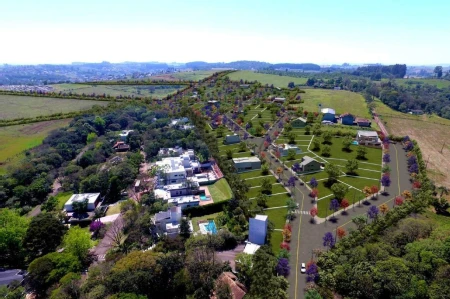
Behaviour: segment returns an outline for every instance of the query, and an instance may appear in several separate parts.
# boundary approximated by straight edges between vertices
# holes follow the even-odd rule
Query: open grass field
[[[410,78],[412,79],[395,79],[395,81],[398,85],[405,86],[405,87],[410,86],[414,87],[417,84],[424,84],[433,85],[439,88],[445,88],[450,87],[450,81],[448,80],[434,79],[414,78]],[[388,79],[384,79],[383,81],[388,81]]]
[[[208,185],[208,189],[212,198],[214,202],[218,202],[231,199],[232,197],[232,191],[226,179],[224,178],[223,178],[218,181],[212,185]]]
[[[92,106],[97,105],[106,106],[108,102],[83,100],[65,99],[42,97],[16,96],[6,95],[0,95],[0,119],[6,119],[29,118],[54,114],[57,113],[66,113],[90,109]]]
[[[71,119],[65,119],[61,120],[46,121],[30,124],[19,125],[4,127],[0,127],[0,174],[5,173],[6,169],[9,165],[13,165],[16,161],[20,159],[21,155],[24,151],[39,145],[41,144],[43,139],[47,136],[49,132],[58,128],[68,125]]]
[[[78,94],[104,94],[116,97],[121,95],[124,96],[149,97],[160,98],[176,92],[179,89],[183,88],[184,86],[156,85],[98,85],[76,84],[57,84],[52,86],[56,92],[64,92],[68,93],[70,92]]]
[[[407,135],[411,138],[417,141],[423,155],[423,159],[428,162],[427,168],[429,177],[438,185],[443,185],[450,188],[450,141],[450,120],[445,119],[434,115],[430,116],[426,115],[416,116],[401,113],[393,110],[378,101],[376,110],[380,114],[382,119],[386,124],[388,132],[397,136],[403,136]]]
[[[349,112],[358,117],[371,118],[365,101],[361,94],[340,90],[318,89],[305,89],[305,93],[300,95],[305,102],[297,105],[304,109],[311,112],[320,111],[318,106],[320,103],[322,108],[331,108],[335,110],[337,115]]]
[[[280,231],[273,231],[271,237],[271,247],[274,254],[277,255],[280,251],[280,245],[283,239],[282,232]]]
[[[308,78],[298,78],[285,76],[281,76],[268,74],[258,73],[250,71],[238,71],[232,73],[228,75],[231,80],[238,81],[242,79],[243,81],[247,80],[248,81],[257,81],[263,84],[267,84],[271,85],[272,84],[276,87],[287,87],[289,82],[293,82],[296,84],[305,84]]]
[[[71,191],[67,192],[63,192],[59,193],[54,197],[57,199],[58,199],[58,204],[57,208],[59,209],[63,209],[64,208],[64,204],[68,201],[73,194],[73,192],[69,192]]]
[[[148,79],[155,80],[164,80],[169,81],[188,80],[197,81],[203,79],[212,75],[218,71],[210,70],[202,70],[200,71],[180,72],[176,73],[161,75],[153,76]]]

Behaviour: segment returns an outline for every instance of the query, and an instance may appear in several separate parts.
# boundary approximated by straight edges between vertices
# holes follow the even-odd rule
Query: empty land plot
[[[71,119],[65,119],[61,120],[58,120],[39,122],[31,124],[17,125],[14,126],[0,127],[0,174],[5,173],[6,169],[9,165],[13,165],[16,161],[20,159],[22,153],[27,150],[41,144],[43,140],[49,133],[51,131],[68,125]]]
[[[64,113],[80,111],[89,109],[96,105],[106,106],[109,102],[99,101],[66,99],[43,97],[20,96],[0,95],[0,119],[4,120],[22,118],[31,118],[33,117],[50,115],[58,113]]]
[[[336,114],[351,113],[358,117],[371,118],[365,101],[361,94],[352,92],[339,90],[317,89],[305,89],[305,93],[301,94],[302,99],[304,103],[296,105],[303,107],[304,110],[311,111],[318,111],[320,103],[322,108],[331,108],[335,110]]]
[[[305,84],[308,78],[298,78],[294,77],[282,76],[268,74],[258,73],[250,71],[238,71],[232,73],[228,75],[230,80],[239,81],[242,79],[244,81],[257,81],[263,84],[267,84],[271,85],[272,84],[277,87],[287,87],[290,82],[294,82],[294,84]]]
[[[67,93],[71,92],[77,94],[83,94],[89,95],[94,94],[99,95],[105,94],[114,97],[124,96],[145,97],[153,97],[158,98],[163,97],[176,92],[179,88],[180,89],[186,86],[182,85],[178,86],[170,85],[99,85],[77,84],[57,84],[52,86],[56,92],[60,92]]]
[[[216,71],[210,70],[203,70],[203,71],[181,72],[169,74],[159,75],[153,76],[147,79],[154,80],[177,81],[179,80],[192,81],[197,81],[208,77],[216,73]]]

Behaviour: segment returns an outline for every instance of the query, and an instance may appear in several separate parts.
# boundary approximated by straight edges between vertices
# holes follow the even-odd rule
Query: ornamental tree
[[[385,215],[389,209],[387,205],[388,204],[383,203],[385,204],[380,205],[379,209],[382,214]]]
[[[317,217],[318,211],[317,207],[312,207],[309,212],[312,218],[314,218],[316,215]]]
[[[288,276],[290,272],[290,268],[288,259],[286,258],[280,258],[276,267],[276,271],[278,275],[280,275],[286,277]]]
[[[348,174],[355,174],[355,171],[358,169],[359,165],[357,160],[355,159],[352,159],[348,160],[345,166]]]
[[[310,193],[310,197],[316,198],[318,195],[319,194],[318,189],[314,188],[315,189],[312,189]]]
[[[349,205],[349,201],[348,200],[344,198],[341,202],[340,205],[344,210],[344,212]]]
[[[286,249],[284,250],[290,251],[290,246],[287,242],[283,242],[280,244],[280,248],[282,249]]]
[[[326,232],[323,238],[323,246],[328,247],[330,249],[334,247],[335,243],[335,239],[332,233],[330,232]]]
[[[332,212],[336,212],[339,209],[340,205],[338,200],[337,199],[333,199],[333,201],[332,199],[329,206],[329,210],[334,211]]]
[[[296,178],[293,176],[291,176],[288,181],[288,185],[291,187],[295,187]]]
[[[401,206],[403,204],[404,200],[402,197],[399,196],[395,197],[395,198],[394,202],[396,206]]]
[[[311,263],[307,265],[306,272],[307,278],[307,282],[315,282],[317,281],[319,277],[318,268],[316,264],[315,263]]]
[[[379,190],[378,186],[374,185],[371,186],[371,191],[372,195],[376,195],[377,194]]]
[[[382,186],[386,187],[385,188],[390,186],[391,182],[391,180],[389,176],[390,175],[383,175],[380,181],[381,181]]]
[[[388,163],[391,161],[390,156],[389,154],[384,154],[383,157],[383,162]]]
[[[346,235],[346,232],[344,228],[340,227],[338,227],[336,231],[337,236],[340,240],[341,239]]]
[[[338,201],[342,200],[347,192],[348,192],[349,188],[348,186],[342,183],[335,183],[331,186],[331,190]]]
[[[311,178],[309,183],[312,188],[316,188],[318,185],[318,183],[316,179],[314,178],[316,177],[313,177]]]
[[[421,188],[421,184],[420,181],[414,181],[412,187],[415,189],[420,189]]]
[[[367,213],[368,217],[372,219],[378,218],[377,217],[379,213],[379,211],[378,207],[374,206],[372,206],[368,209]]]

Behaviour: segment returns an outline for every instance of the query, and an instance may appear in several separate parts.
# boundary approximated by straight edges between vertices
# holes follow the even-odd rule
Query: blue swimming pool
[[[208,224],[205,226],[205,230],[206,228],[207,232],[209,232],[213,234],[217,234],[217,231],[216,226],[214,220],[208,220]]]
[[[353,143],[351,144],[355,145],[359,145],[358,141],[355,140],[351,142]]]
[[[205,201],[210,200],[205,196],[207,195],[201,194],[200,196],[200,200]]]

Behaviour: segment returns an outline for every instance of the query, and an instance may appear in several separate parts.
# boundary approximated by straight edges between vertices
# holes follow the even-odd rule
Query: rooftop
[[[322,111],[320,112],[325,113],[336,114],[334,109],[330,108],[324,108],[320,110]]]
[[[263,221],[265,221],[269,218],[268,217],[267,215],[257,215],[256,214],[255,219]]]
[[[245,247],[243,252],[249,254],[253,254],[259,249],[261,245],[254,244],[249,242],[248,241]]]
[[[300,164],[301,165],[306,165],[313,161],[317,161],[316,160],[308,156],[304,156],[302,159],[302,160]]]
[[[88,203],[95,203],[95,202],[100,195],[100,193],[83,193],[81,194],[73,194],[66,203],[67,204],[71,204],[74,202],[81,202],[85,200],[86,198],[88,201]]]
[[[260,162],[260,159],[257,157],[245,157],[241,158],[233,158],[233,162],[235,163],[252,162]]]
[[[378,135],[376,131],[369,131],[359,130],[361,131],[357,131],[357,135],[361,136],[370,137],[378,137]]]

